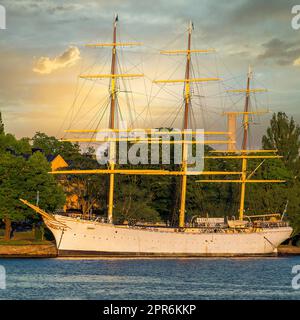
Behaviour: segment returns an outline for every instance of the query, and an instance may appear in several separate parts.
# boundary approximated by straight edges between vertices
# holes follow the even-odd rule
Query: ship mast
[[[253,157],[260,158],[266,158],[266,156],[248,156],[248,153],[254,152],[268,152],[264,150],[248,150],[249,124],[249,117],[250,115],[267,113],[264,111],[250,111],[250,97],[251,93],[264,92],[268,90],[262,89],[251,89],[250,84],[253,73],[250,65],[249,67],[247,77],[246,89],[241,89],[227,90],[227,92],[245,93],[245,102],[244,111],[240,112],[225,112],[229,118],[232,118],[231,122],[234,123],[238,115],[243,115],[243,137],[241,149],[242,168],[241,171],[241,178],[239,182],[241,185],[240,199],[239,214],[239,220],[243,221],[244,215],[246,184],[250,182],[249,177],[247,177],[247,169],[248,159]],[[230,152],[232,151],[237,152],[235,148],[227,150]],[[231,125],[235,132],[236,125]],[[275,158],[278,156],[270,156],[267,158]],[[278,181],[271,181],[264,180],[270,183]],[[264,182],[264,181],[258,180],[255,182]],[[250,176],[254,174],[252,173]]]
[[[111,82],[111,86],[110,90],[111,90],[110,94],[111,100],[110,121],[109,128],[114,130],[115,126],[115,112],[116,92],[116,78],[112,77]],[[113,33],[112,52],[111,71],[111,76],[115,75],[116,73],[116,46],[117,28],[118,16],[116,15],[113,25]]]
[[[184,88],[185,92],[184,93],[185,106],[183,124],[183,132],[188,128],[189,110],[190,102],[190,75],[191,53],[191,42],[193,25],[191,20],[188,31],[188,45],[186,57],[186,65],[185,80],[186,80]],[[184,227],[185,221],[186,196],[187,180],[187,175],[183,175],[181,178],[181,188],[180,199],[179,222],[179,227]],[[182,171],[187,172],[187,144],[183,143],[182,158]]]
[[[250,97],[251,93],[261,92],[265,92],[265,89],[251,89],[250,84],[253,73],[250,65],[249,67],[247,77],[246,89],[228,90],[226,92],[236,92],[241,93],[245,92],[245,106],[243,112],[227,112],[227,116],[236,118],[237,115],[242,114],[243,116],[243,137],[241,149],[242,166],[241,173],[241,181],[240,179],[241,186],[240,199],[239,216],[239,220],[243,221],[244,215],[245,205],[245,201],[246,185],[249,181],[249,177],[247,177],[247,168],[248,160],[251,156],[248,156],[249,150],[248,151],[249,123],[249,116],[254,114],[265,113],[267,112],[263,111],[250,111]],[[266,158],[265,156],[261,157],[256,158]],[[257,150],[255,151],[259,152],[262,150]],[[262,181],[256,181],[259,182],[264,182]],[[272,180],[268,182],[273,182]],[[252,173],[250,176],[254,174]]]
[[[246,97],[245,101],[245,105],[243,117],[243,134],[242,151],[242,155],[246,155],[247,154],[248,142],[249,120],[249,114],[250,90],[250,80],[252,76],[252,71],[250,65],[249,68],[247,78]],[[247,176],[247,157],[242,158],[242,164],[241,185],[240,205],[239,212],[239,220],[243,220],[245,201],[246,184]]]
[[[191,47],[193,24],[190,22],[188,30],[188,45],[187,50],[165,50],[160,52],[161,54],[174,55],[182,54],[186,55],[186,67],[184,79],[166,80],[155,80],[154,83],[184,83],[184,111],[182,136],[183,140],[177,142],[182,144],[183,148],[182,153],[183,157],[180,171],[175,171],[143,169],[132,169],[128,170],[115,168],[115,141],[119,141],[119,139],[86,138],[78,139],[65,139],[61,141],[76,142],[109,142],[110,153],[109,165],[109,169],[77,170],[52,171],[51,174],[107,174],[110,178],[108,209],[108,220],[111,224],[113,219],[114,183],[114,174],[137,175],[154,175],[177,176],[181,176],[181,196],[179,216],[179,227],[184,229],[185,221],[186,189],[187,185],[187,154],[189,141],[184,140],[189,124],[189,110],[191,106],[191,97],[190,84],[196,82],[207,82],[221,80],[218,78],[190,78],[191,64],[191,53],[206,53],[215,52],[215,49],[197,50],[192,50]],[[253,158],[258,159],[280,158],[280,156],[256,156],[247,155],[253,151],[247,149],[248,132],[249,126],[248,119],[250,114],[257,114],[262,112],[249,112],[250,93],[267,91],[263,89],[250,89],[250,83],[251,73],[249,70],[246,89],[230,90],[227,91],[240,93],[246,92],[245,112],[231,112],[225,113],[232,117],[232,124],[237,116],[242,114],[244,126],[243,148],[241,155],[225,156],[204,156],[205,159],[243,159],[242,172],[210,171],[193,172],[194,175],[242,175],[242,178],[238,180],[199,180],[196,182],[233,183],[242,183],[242,188],[240,208],[240,219],[243,219],[245,193],[245,187],[246,183],[270,183],[285,182],[281,180],[254,180],[250,179],[256,169],[247,177],[247,159]],[[116,15],[114,20],[113,35],[113,43],[107,43],[89,44],[88,47],[112,47],[112,57],[111,70],[110,74],[97,74],[81,75],[80,77],[86,79],[110,79],[110,108],[109,129],[103,132],[121,132],[122,130],[115,129],[115,118],[117,94],[116,86],[118,78],[130,78],[143,76],[143,74],[118,74],[116,65],[117,49],[118,46],[126,46],[141,45],[138,43],[117,43],[117,28],[118,16]],[[232,135],[229,140],[206,140],[202,143],[211,144],[235,144],[235,134],[230,132],[204,132],[205,135],[225,134]],[[76,133],[96,133],[104,130],[65,130],[65,132]],[[276,150],[255,150],[255,152],[276,152]],[[151,143],[162,143],[162,141],[151,141]],[[152,129],[146,129],[150,134]],[[232,152],[239,152],[233,148]]]
[[[191,83],[196,82],[200,82],[217,81],[221,79],[217,78],[190,78],[191,62],[191,53],[208,53],[215,52],[215,49],[197,50],[191,50],[192,33],[193,29],[193,24],[190,20],[188,31],[188,43],[187,50],[169,50],[161,51],[161,54],[186,54],[186,62],[185,79],[173,80],[155,80],[154,83],[173,83],[184,82],[184,106],[183,129],[182,136],[183,134],[182,149],[182,162],[181,169],[182,173],[181,178],[180,206],[179,213],[179,227],[184,229],[185,223],[186,195],[187,183],[187,161],[188,145],[185,141],[185,135],[189,125],[189,112],[191,101],[191,96],[190,87]]]
[[[110,121],[109,128],[113,130],[115,127],[115,116],[116,94],[116,77],[112,77],[116,74],[116,43],[117,29],[118,15],[116,15],[113,26],[113,38],[111,70],[111,74],[112,76],[111,81],[110,96],[111,101],[110,116]],[[113,219],[113,212],[114,190],[114,173],[109,174],[109,183],[108,206],[108,222],[112,223]],[[114,143],[109,143],[110,149],[109,156],[110,154],[109,167],[110,170],[114,170],[115,166],[114,157],[115,156]]]
[[[247,77],[246,95],[244,113],[245,111],[243,118],[243,129],[244,127],[243,135],[242,150],[245,150],[246,152],[248,145],[248,140],[249,122],[249,116],[248,111],[249,113],[250,92],[250,83],[252,75],[252,73],[251,66],[249,66]]]
[[[144,74],[118,74],[116,65],[117,59],[117,46],[130,46],[141,45],[141,43],[133,43],[129,42],[125,43],[117,43],[117,31],[118,15],[116,14],[114,18],[113,25],[113,39],[112,43],[107,43],[87,44],[88,47],[100,48],[107,47],[112,47],[111,71],[110,74],[83,75],[81,75],[81,78],[88,79],[95,79],[110,78],[110,104],[109,127],[109,132],[116,132],[115,126],[115,122],[117,95],[117,78],[127,78],[140,77]],[[108,203],[108,222],[113,223],[114,192],[115,165],[115,157],[116,153],[115,146],[115,142],[110,139],[109,146],[109,155],[108,168],[109,180]],[[78,130],[82,132],[82,130]]]
[[[246,89],[239,89],[227,90],[227,92],[240,93],[245,93],[245,104],[244,111],[225,112],[224,115],[228,115],[228,123],[231,141],[235,140],[236,132],[236,117],[243,114],[243,131],[242,150],[236,150],[235,143],[229,144],[229,149],[224,151],[220,150],[210,151],[214,153],[226,153],[226,155],[221,155],[205,157],[211,159],[242,159],[242,164],[241,175],[239,180],[228,179],[224,180],[198,180],[195,182],[206,183],[236,183],[241,184],[239,216],[239,220],[243,222],[244,216],[246,184],[249,183],[282,183],[286,181],[282,180],[264,180],[250,179],[266,159],[275,159],[282,158],[282,156],[274,155],[264,155],[267,153],[277,153],[277,150],[248,150],[249,124],[249,116],[254,115],[268,113],[264,110],[258,111],[250,111],[250,97],[252,93],[266,92],[266,89],[251,89],[250,86],[251,79],[253,74],[250,65],[247,77],[247,84]],[[248,175],[247,169],[248,159],[265,159]],[[251,153],[257,153],[255,154],[264,153],[261,155],[251,155]],[[229,154],[233,152],[233,156]]]

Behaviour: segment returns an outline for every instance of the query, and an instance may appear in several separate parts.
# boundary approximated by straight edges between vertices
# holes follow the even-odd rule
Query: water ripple
[[[0,260],[0,265],[5,266],[7,274],[7,290],[0,290],[0,299],[56,299],[65,300],[90,299],[226,299],[300,299],[300,291],[295,290],[291,287],[292,275],[291,271],[293,266],[300,263],[300,257],[289,257],[291,258],[253,259],[169,259],[165,260],[137,259],[97,259],[48,259],[38,260],[32,259]]]

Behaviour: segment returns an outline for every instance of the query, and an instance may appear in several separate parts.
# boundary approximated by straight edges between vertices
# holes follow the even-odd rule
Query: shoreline
[[[0,258],[51,258],[55,258],[59,255],[58,254],[55,243],[48,242],[50,243],[38,244],[33,243],[29,244],[0,244]]]
[[[300,255],[300,247],[287,245],[282,245],[278,247],[278,256],[293,256]]]

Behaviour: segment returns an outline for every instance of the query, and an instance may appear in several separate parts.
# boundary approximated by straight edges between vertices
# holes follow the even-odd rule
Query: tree
[[[25,159],[8,154],[2,154],[0,157],[0,205],[1,209],[0,212],[0,216],[3,220],[5,224],[5,240],[9,240],[11,232],[11,220],[19,220],[24,218],[22,210],[20,210],[21,204],[19,200],[18,200],[22,190],[24,179],[22,182],[21,180],[23,168],[25,167]]]
[[[284,112],[278,112],[276,116],[275,112],[270,122],[270,126],[267,130],[266,136],[265,134],[262,139],[263,149],[277,149],[280,156],[282,156],[288,168],[296,170],[299,165],[300,134],[300,127],[294,121],[293,117],[289,118]]]
[[[298,234],[300,231],[300,182],[299,178],[300,166],[299,150],[300,148],[300,129],[299,125],[295,123],[293,117],[289,118],[284,112],[278,112],[278,115],[274,114],[270,122],[270,126],[267,130],[267,134],[262,139],[263,148],[268,149],[277,149],[279,154],[283,157],[284,166],[280,166],[280,172],[277,171],[273,178],[283,178],[288,182],[283,186],[270,186],[268,190],[273,189],[273,195],[266,193],[260,193],[264,198],[256,202],[266,207],[278,205],[280,200],[285,203],[289,200],[287,214],[292,226],[294,230],[294,234]],[[285,170],[287,175],[279,177]],[[274,167],[269,166],[269,170],[274,170]]]
[[[66,194],[70,196],[76,195],[83,214],[87,214],[92,209],[96,209],[101,212],[105,211],[106,205],[106,180],[105,176],[101,175],[93,174],[89,175],[83,174],[84,175],[76,174],[77,175],[58,176],[59,181],[63,187]],[[79,154],[76,156],[73,155],[72,160],[69,167],[70,170],[79,168],[83,170],[86,169],[98,169],[99,165],[97,161],[93,158],[91,154]]]
[[[142,178],[135,176],[126,176],[122,177],[118,177],[116,180],[116,189],[118,190],[115,201],[114,220],[116,222],[122,222],[126,221],[131,222],[158,222],[161,220],[159,214],[153,207],[153,193],[149,192],[142,182]]]
[[[73,144],[70,142],[64,142],[60,141],[53,136],[49,136],[44,133],[38,132],[32,137],[33,143],[33,147],[42,149],[45,154],[47,155],[51,154],[52,155],[60,155],[65,159],[71,159],[74,155],[78,155],[80,150],[78,145],[77,144]]]
[[[287,168],[281,159],[268,159],[266,163],[258,169],[253,179],[264,180],[282,180],[287,182],[281,183],[267,183],[247,184],[245,208],[246,214],[250,215],[254,212],[258,214],[264,214],[283,213],[283,212],[288,199],[292,203],[290,195],[293,193],[293,175],[290,169]],[[253,159],[249,167],[249,173],[259,165],[260,160],[255,161]]]
[[[62,188],[57,182],[54,176],[48,173],[51,169],[50,165],[44,155],[40,152],[36,152],[29,158],[23,171],[24,173],[23,177],[26,182],[26,188],[22,192],[22,196],[30,201],[34,202],[36,199],[37,191],[39,191],[39,205],[44,209],[48,211],[53,211],[59,207],[63,206],[65,202],[65,196]]]
[[[0,154],[2,153],[9,152],[12,154],[18,155],[25,154],[31,154],[31,147],[29,143],[29,139],[27,138],[23,138],[19,140],[16,139],[14,135],[10,134],[0,134]]]
[[[2,115],[0,111],[0,135],[4,134],[5,133],[4,129],[4,125],[2,119]]]
[[[38,219],[38,216],[31,210],[20,202],[20,197],[35,203],[37,191],[40,191],[40,205],[45,209],[51,211],[63,205],[65,201],[64,194],[61,187],[58,186],[53,176],[48,174],[50,170],[50,166],[46,159],[42,154],[38,152],[32,155],[28,162],[22,157],[6,153],[0,155],[0,218],[4,219],[5,227],[5,239],[9,241],[11,232],[11,221],[23,221],[27,218],[31,218]]]
[[[105,187],[106,181],[106,177],[99,175],[79,175],[58,175],[57,178],[60,183],[63,187],[66,194],[70,196],[77,195],[78,203],[83,213],[86,214],[92,209],[97,209],[98,212],[102,212],[106,210],[106,191]],[[93,147],[88,147],[86,153],[80,153],[80,149],[78,145],[70,142],[64,142],[60,141],[53,136],[49,136],[44,133],[38,132],[33,136],[33,147],[42,149],[45,154],[60,155],[69,163],[69,169],[98,169],[99,165],[95,158],[91,155],[96,152]]]

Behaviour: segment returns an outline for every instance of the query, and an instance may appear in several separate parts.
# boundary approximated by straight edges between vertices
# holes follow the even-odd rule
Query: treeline
[[[85,215],[92,210],[96,214],[105,215],[107,210],[107,195],[108,177],[104,175],[85,175],[53,176],[49,174],[50,166],[44,155],[61,155],[69,164],[69,169],[97,169],[99,165],[93,156],[94,150],[91,148],[82,154],[78,145],[59,141],[55,138],[39,132],[30,140],[26,138],[18,140],[12,135],[5,133],[2,121],[0,121],[0,216],[8,226],[11,221],[21,221],[27,218],[38,219],[36,215],[21,204],[18,199],[22,197],[35,203],[37,190],[40,196],[39,206],[45,209],[51,211],[62,207],[65,202],[65,195],[76,194],[82,210]],[[300,233],[300,183],[299,179],[300,165],[299,153],[300,141],[300,129],[293,119],[283,113],[273,114],[268,130],[262,140],[262,148],[267,149],[277,149],[282,159],[267,159],[261,166],[261,160],[255,159],[249,161],[248,174],[254,172],[252,179],[280,179],[288,181],[282,184],[247,184],[245,214],[282,213],[288,203],[286,214],[296,233]],[[132,221],[167,221],[173,225],[177,224],[179,207],[180,185],[180,178],[173,176],[120,176],[116,175],[115,188],[114,216],[115,222]],[[233,183],[197,183],[198,177],[190,176],[188,180],[186,216],[188,220],[196,215],[207,216],[237,216],[239,207],[240,185]],[[205,163],[205,170],[224,171],[241,171],[241,161],[234,159],[227,160],[222,159],[216,160],[209,159]],[[26,160],[22,155],[31,153],[32,148],[42,149],[44,153],[36,152]],[[211,148],[205,145],[205,152],[210,155]],[[162,167],[166,169],[175,169],[171,165]]]

